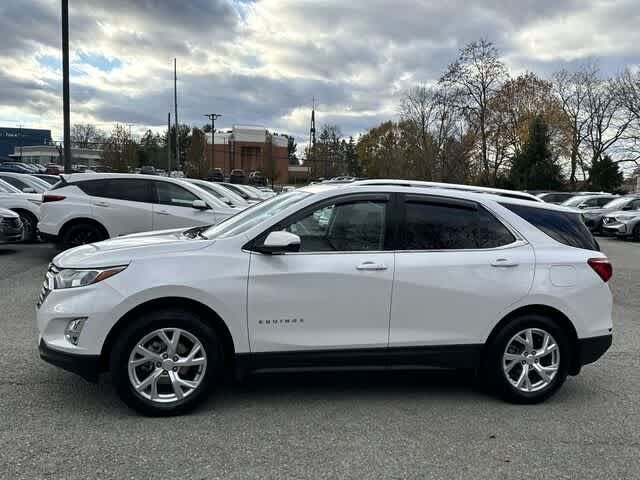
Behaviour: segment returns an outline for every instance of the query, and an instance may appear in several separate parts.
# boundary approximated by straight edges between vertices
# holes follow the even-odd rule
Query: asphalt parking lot
[[[512,406],[481,392],[466,373],[431,371],[256,375],[239,384],[226,386],[205,405],[189,416],[155,420],[138,416],[119,402],[106,377],[98,386],[41,362],[37,353],[33,309],[46,266],[55,251],[48,245],[0,246],[0,479],[174,478],[187,479],[238,478],[401,478],[464,479],[475,478],[640,479],[640,244],[602,238],[601,245],[614,264],[614,342],[611,349],[598,363],[585,367],[579,377],[570,377],[559,393],[544,405]]]

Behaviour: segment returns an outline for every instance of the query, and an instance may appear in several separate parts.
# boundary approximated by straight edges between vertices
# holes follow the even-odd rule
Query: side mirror
[[[300,236],[284,231],[275,231],[268,234],[263,243],[256,248],[257,252],[268,254],[279,254],[287,252],[298,252],[300,248]]]
[[[587,208],[587,205],[585,204],[581,204],[577,206],[579,207],[577,208],[583,209]]]
[[[197,199],[192,202],[192,208],[199,210],[206,210],[210,208],[203,200]]]
[[[31,187],[26,187],[21,190],[25,193],[36,193],[35,189]]]

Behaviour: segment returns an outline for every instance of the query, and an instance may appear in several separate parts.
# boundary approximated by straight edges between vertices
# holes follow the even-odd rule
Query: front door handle
[[[357,266],[356,269],[359,270],[386,270],[387,266],[381,263],[378,263],[370,261],[365,261]]]
[[[156,214],[161,215],[169,215],[169,212],[165,210],[158,210],[160,211],[155,211]]]
[[[491,264],[494,267],[503,267],[507,268],[514,267],[518,266],[518,263],[510,259],[506,258],[499,258],[492,261]]]
[[[95,202],[94,205],[100,207],[109,207],[109,204],[105,202]]]

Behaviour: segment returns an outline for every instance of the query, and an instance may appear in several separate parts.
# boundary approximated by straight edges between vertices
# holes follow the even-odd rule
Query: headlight
[[[635,219],[638,216],[628,215],[622,215],[616,217],[616,220],[621,221],[627,221]]]
[[[80,287],[97,283],[111,277],[125,269],[127,266],[120,266],[101,269],[64,269],[59,271],[53,278],[53,289],[62,289]]]

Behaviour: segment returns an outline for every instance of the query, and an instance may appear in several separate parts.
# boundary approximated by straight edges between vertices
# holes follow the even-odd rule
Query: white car
[[[229,189],[228,189],[217,183],[204,180],[187,178],[183,178],[183,180],[194,184],[208,192],[230,207],[242,209],[247,208],[250,204],[241,197]]]
[[[51,184],[37,177],[28,174],[8,172],[0,172],[0,179],[13,186],[23,193],[36,193],[41,194],[51,189]]]
[[[596,361],[612,344],[612,297],[607,283],[612,273],[611,265],[575,212],[557,206],[497,196],[442,189],[395,186],[329,186],[321,184],[282,194],[245,210],[216,227],[134,235],[71,249],[52,259],[36,308],[40,355],[44,360],[93,380],[109,369],[117,392],[128,405],[146,414],[163,415],[184,412],[203,400],[226,370],[242,372],[290,367],[409,366],[473,368],[506,399],[522,403],[540,402],[556,392],[568,374],[576,375],[583,365]]]
[[[2,180],[0,180],[0,207],[14,211],[20,216],[23,227],[23,237],[25,241],[35,241],[37,238],[37,231],[36,227],[40,218],[40,206],[42,202],[42,195],[31,193],[24,193]]]
[[[62,181],[54,186],[44,197],[38,229],[42,238],[64,246],[69,247],[134,233],[215,224],[237,213],[238,209],[230,207],[197,186],[180,180],[167,177],[129,174],[82,174],[61,175]]]

